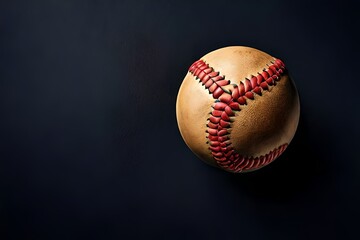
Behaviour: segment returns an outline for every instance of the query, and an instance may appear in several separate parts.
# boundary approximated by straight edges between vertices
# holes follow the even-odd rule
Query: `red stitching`
[[[193,74],[197,80],[199,80],[216,100],[212,106],[213,109],[207,123],[207,135],[209,147],[213,157],[219,166],[227,171],[239,172],[251,170],[262,167],[270,163],[282,153],[286,148],[288,144],[284,144],[266,154],[259,157],[255,157],[242,156],[234,150],[231,143],[229,130],[236,111],[240,111],[240,105],[246,105],[248,100],[253,100],[255,95],[262,95],[262,91],[268,90],[270,86],[275,86],[276,82],[280,80],[281,75],[285,70],[285,64],[279,59],[275,59],[268,68],[259,73],[255,76],[251,75],[250,79],[247,78],[238,85],[232,83],[232,90],[227,90],[223,87],[231,84],[230,80],[226,80],[224,75],[222,76],[202,60],[198,60],[189,67],[189,72]]]

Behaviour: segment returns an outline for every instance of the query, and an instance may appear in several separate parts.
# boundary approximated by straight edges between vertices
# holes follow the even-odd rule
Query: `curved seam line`
[[[248,157],[242,156],[234,151],[229,135],[230,133],[232,118],[236,114],[233,112],[241,110],[240,105],[246,105],[248,100],[254,100],[254,94],[262,95],[263,91],[269,90],[269,86],[276,85],[276,81],[279,81],[282,73],[286,70],[282,60],[273,58],[275,61],[270,61],[271,65],[266,64],[268,68],[264,68],[262,73],[258,72],[257,76],[251,75],[250,79],[246,77],[243,81],[240,81],[239,86],[226,79],[222,76],[211,67],[205,61],[201,59],[190,65],[189,72],[204,85],[207,90],[212,94],[215,101],[211,115],[208,119],[207,128],[209,149],[215,160],[218,165],[226,170],[238,172],[245,170],[251,170],[262,167],[270,163],[282,153],[286,148],[288,144],[284,144],[264,155],[257,157]],[[223,86],[233,85],[233,89],[227,90]]]

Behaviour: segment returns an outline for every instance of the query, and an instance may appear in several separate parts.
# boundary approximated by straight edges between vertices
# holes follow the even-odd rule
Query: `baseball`
[[[298,94],[294,83],[290,77],[284,63],[279,59],[257,49],[241,46],[231,46],[212,51],[193,63],[188,70],[179,90],[176,105],[176,113],[179,130],[187,146],[201,159],[209,164],[230,172],[247,172],[257,170],[271,163],[284,152],[294,135],[298,124],[300,112],[300,104]]]

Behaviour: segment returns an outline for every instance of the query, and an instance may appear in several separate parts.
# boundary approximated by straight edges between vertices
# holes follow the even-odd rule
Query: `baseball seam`
[[[279,59],[275,59],[271,61],[263,71],[255,76],[251,74],[250,78],[246,78],[237,85],[228,80],[217,72],[204,61],[200,59],[190,66],[189,71],[194,77],[202,83],[215,100],[207,124],[207,134],[209,149],[214,159],[218,165],[225,170],[235,172],[250,171],[264,166],[270,163],[280,155],[286,148],[288,144],[286,143],[264,155],[257,157],[247,156],[243,156],[236,152],[232,145],[230,137],[231,124],[234,120],[235,112],[241,111],[240,105],[246,105],[248,100],[254,100],[255,94],[262,96],[262,91],[268,91],[270,86],[275,86],[276,82],[280,80],[281,75],[285,70],[285,64]]]

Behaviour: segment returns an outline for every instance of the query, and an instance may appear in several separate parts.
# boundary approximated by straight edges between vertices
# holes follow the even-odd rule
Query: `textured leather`
[[[278,157],[285,149],[295,133],[299,117],[299,101],[296,89],[288,74],[282,61],[256,49],[245,47],[228,47],[211,52],[190,66],[189,71],[180,88],[177,101],[177,118],[180,131],[185,141],[192,151],[207,163],[232,172],[242,172],[256,170],[268,164]]]

